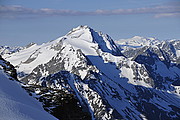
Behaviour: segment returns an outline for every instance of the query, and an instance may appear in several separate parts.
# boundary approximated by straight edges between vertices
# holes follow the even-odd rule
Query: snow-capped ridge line
[[[121,39],[117,41],[114,41],[121,46],[124,46],[137,47],[135,48],[139,47],[148,46],[152,46],[160,44],[162,41],[161,41],[154,37],[146,37],[138,36],[134,36],[134,37],[126,39]]]
[[[83,50],[84,47],[89,48],[93,48],[102,50],[103,52],[107,52],[112,54],[115,55],[122,55],[119,49],[109,35],[105,34],[104,34],[101,32],[96,31],[91,28],[92,27],[86,26],[78,26],[77,28],[73,28],[69,33],[65,35],[65,39],[67,39],[63,41],[68,42],[66,43],[70,44],[75,47]],[[82,46],[78,44],[82,44],[84,46]],[[84,50],[85,52],[86,53],[87,51],[88,50]],[[90,50],[89,51],[94,51],[92,50],[88,49]]]

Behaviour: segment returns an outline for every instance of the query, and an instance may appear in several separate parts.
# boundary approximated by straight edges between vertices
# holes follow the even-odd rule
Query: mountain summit
[[[180,112],[179,100],[180,88],[179,83],[180,75],[179,58],[176,54],[172,55],[171,52],[177,54],[179,42],[164,43],[154,39],[147,39],[139,37],[134,37],[130,44],[126,41],[127,49],[123,49],[123,45],[115,44],[113,40],[108,35],[98,32],[87,26],[79,26],[79,27],[72,29],[68,34],[53,41],[39,45],[34,44],[30,46],[12,54],[3,56],[16,67],[19,79],[32,94],[37,94],[36,98],[40,100],[43,104],[45,109],[55,116],[60,119],[66,118],[73,119],[88,119],[90,115],[90,119],[104,120],[125,119],[154,119],[178,119]],[[146,45],[142,45],[138,46],[142,43]],[[77,109],[74,112],[73,109]]]
[[[82,50],[85,54],[92,55],[97,55],[97,52],[93,51],[96,49],[99,49],[103,51],[103,52],[107,52],[112,54],[115,55],[121,55],[121,53],[120,51],[112,39],[106,34],[104,34],[101,32],[94,31],[93,29],[87,26],[79,26],[79,27],[72,29],[64,38],[66,39],[65,42],[77,48]]]

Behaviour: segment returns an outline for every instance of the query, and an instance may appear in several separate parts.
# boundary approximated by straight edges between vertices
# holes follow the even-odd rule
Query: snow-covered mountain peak
[[[100,49],[101,51],[111,53],[115,55],[121,55],[121,54],[118,48],[114,42],[107,34],[103,34],[102,32],[98,32],[87,26],[78,26],[77,28],[73,28],[65,37],[64,35],[64,42],[65,42],[75,47],[76,48],[80,49],[86,53],[92,55],[92,54],[94,55],[94,52],[91,50],[96,51],[95,53],[97,56],[97,49]],[[91,48],[89,49],[87,51],[87,48]]]
[[[159,44],[160,42],[157,38],[151,37],[146,37],[148,38],[139,36],[134,36],[134,37],[127,39],[121,39],[118,41],[115,42],[121,45],[128,46],[134,46],[135,48],[140,47],[147,46],[151,46]]]
[[[131,38],[135,39],[143,39],[145,37],[139,36],[135,36]]]
[[[17,70],[20,72],[22,71],[27,74],[29,74],[37,65],[46,63],[54,57],[61,50],[65,47],[72,48],[76,50],[80,49],[83,53],[83,54],[88,55],[99,56],[100,52],[105,52],[110,53],[114,55],[121,55],[120,51],[113,41],[109,36],[104,34],[101,32],[97,32],[87,26],[79,26],[79,27],[72,29],[69,33],[64,36],[52,41],[45,43],[41,45],[34,44],[30,44],[22,50],[17,53],[8,56],[4,56],[7,60],[11,61],[13,65],[17,66]]]
[[[93,39],[91,35],[91,28],[87,26],[78,26],[77,28],[73,28],[70,32],[67,33],[69,34],[64,35],[67,37],[73,39],[71,40],[76,40],[78,43],[78,40],[81,40],[79,39],[84,40],[88,42],[93,42]]]
[[[76,31],[82,29],[91,29],[89,26],[85,25],[81,25],[75,28],[72,28],[72,30],[70,32]]]

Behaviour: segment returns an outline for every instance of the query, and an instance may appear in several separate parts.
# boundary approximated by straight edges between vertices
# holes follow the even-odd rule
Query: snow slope
[[[25,90],[24,90],[14,81],[9,80],[5,73],[1,70],[0,71],[0,120],[53,120],[57,119],[55,118],[48,113],[44,111],[44,110],[41,106],[41,104],[27,94]]]
[[[35,44],[25,49],[10,55],[11,56],[3,56],[6,57],[9,62],[10,60],[13,65],[18,67],[17,69],[19,72],[22,71],[26,74],[29,74],[32,70],[33,69],[38,65],[40,64],[38,63],[45,63],[49,61],[57,52],[56,50],[50,48],[55,44],[57,44],[55,43],[59,41],[52,41],[50,42],[49,42],[45,44],[39,45]]]

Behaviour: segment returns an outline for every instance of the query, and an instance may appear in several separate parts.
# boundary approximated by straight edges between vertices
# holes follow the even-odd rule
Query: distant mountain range
[[[167,119],[178,120],[180,117],[180,40],[175,40],[161,41],[155,38],[148,38],[137,36],[129,39],[125,39],[117,41],[113,41],[109,35],[98,32],[87,26],[80,26],[73,29],[64,36],[50,42],[39,45],[32,43],[25,47],[21,47],[11,48],[2,46],[0,49],[0,53],[5,60],[10,62],[17,69],[17,77],[23,87],[31,95],[42,102],[44,109],[59,119],[78,120],[88,119],[97,120],[135,119],[139,120],[143,119],[154,120],[165,120]]]

